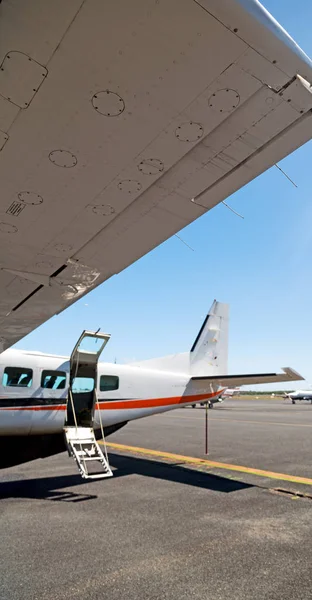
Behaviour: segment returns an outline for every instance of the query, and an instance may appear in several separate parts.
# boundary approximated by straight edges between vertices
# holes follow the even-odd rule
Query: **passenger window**
[[[45,389],[56,390],[60,390],[65,389],[66,385],[66,373],[61,371],[42,370],[41,379],[41,387]]]
[[[104,391],[102,392],[117,390],[119,387],[119,377],[110,375],[102,375],[100,378],[100,391]]]
[[[2,385],[6,387],[31,387],[32,383],[33,373],[32,369],[21,367],[6,367],[3,376],[2,381]]]

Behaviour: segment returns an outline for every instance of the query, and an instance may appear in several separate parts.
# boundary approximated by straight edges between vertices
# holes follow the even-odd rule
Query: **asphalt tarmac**
[[[182,409],[131,423],[108,439],[110,460],[115,475],[112,479],[84,482],[79,476],[74,461],[65,454],[0,471],[0,600],[92,599],[127,600],[207,600],[287,600],[312,598],[312,571],[310,566],[312,501],[312,405],[303,402],[295,405],[283,400],[229,400],[209,411],[209,455],[205,457],[204,423],[205,409]]]

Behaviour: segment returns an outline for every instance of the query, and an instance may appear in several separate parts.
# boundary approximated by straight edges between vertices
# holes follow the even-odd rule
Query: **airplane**
[[[199,402],[199,404],[201,407],[205,407],[207,405],[209,409],[213,408],[214,404],[221,403],[223,402],[223,400],[222,396],[217,396],[217,397],[209,399],[208,401],[204,402]],[[191,408],[196,408],[197,404],[196,402],[191,405],[193,407]]]
[[[112,0],[54,0],[2,0],[0,7],[0,351],[4,351],[52,316],[57,314],[109,278],[118,273],[312,138],[312,61],[257,0]],[[73,395],[70,380],[65,388]],[[36,380],[40,395],[42,384]]]
[[[296,390],[298,391],[291,392],[287,392],[286,391],[282,398],[287,398],[292,400],[292,404],[296,404],[296,401],[299,401],[303,400],[310,401],[312,405],[312,390]]]
[[[44,322],[172,236],[312,138],[312,61],[257,0],[91,0],[1,0],[0,12],[0,351],[8,348]]]
[[[215,398],[208,401],[208,408],[213,408],[214,404],[218,403],[222,403],[224,398],[230,397],[234,396],[232,395],[238,396],[240,392],[240,387],[235,387],[237,388],[226,388],[218,398]],[[206,403],[200,402],[200,406],[205,406]],[[191,405],[194,409],[196,407],[196,403]]]
[[[236,387],[234,388],[228,388],[223,392],[222,396],[223,398],[226,397],[239,396],[240,392],[240,387]]]
[[[0,355],[0,467],[4,468],[39,458],[43,458],[63,451],[67,448],[76,461],[83,477],[89,477],[80,460],[83,450],[83,440],[75,435],[92,434],[92,443],[88,449],[87,460],[92,460],[91,446],[101,452],[96,440],[114,433],[130,421],[191,405],[195,401],[209,401],[220,397],[229,384],[238,385],[299,380],[303,378],[295,371],[287,367],[280,373],[227,375],[229,306],[215,300],[189,352],[129,364],[97,363],[100,355],[109,338],[108,334],[84,332],[77,342],[70,358],[13,349],[8,349]],[[77,453],[77,445],[81,448],[80,457]]]

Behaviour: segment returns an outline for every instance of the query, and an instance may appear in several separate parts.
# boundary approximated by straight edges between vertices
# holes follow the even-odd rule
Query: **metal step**
[[[113,475],[108,462],[96,440],[93,429],[88,427],[65,427],[64,432],[68,450],[70,456],[74,457],[81,475],[84,479],[96,479],[110,477]],[[103,471],[100,473],[89,473],[86,464],[88,462],[98,462],[102,465]]]
[[[83,458],[84,462],[91,461],[95,462],[96,461],[101,461],[103,460],[99,457],[90,457],[88,456]],[[81,456],[81,455],[82,454],[78,455]]]

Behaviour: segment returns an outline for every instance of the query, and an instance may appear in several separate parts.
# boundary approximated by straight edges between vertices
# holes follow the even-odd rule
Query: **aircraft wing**
[[[90,0],[2,0],[0,8],[0,347],[6,348],[105,280],[122,270],[304,143],[312,137],[312,65],[310,60],[256,0]]]
[[[191,378],[191,381],[201,388],[204,387],[206,388],[212,384],[217,384],[221,387],[238,386],[259,384],[263,384],[284,382],[301,380],[305,379],[297,372],[290,368],[282,368],[283,373],[274,373],[252,374],[224,375],[206,376],[196,376]]]

